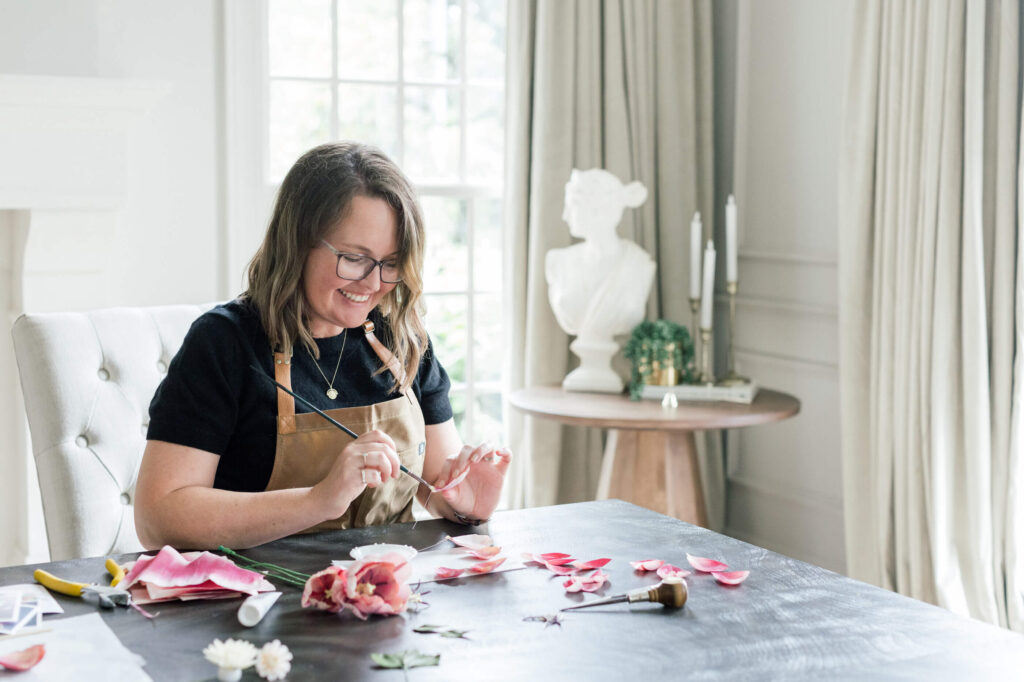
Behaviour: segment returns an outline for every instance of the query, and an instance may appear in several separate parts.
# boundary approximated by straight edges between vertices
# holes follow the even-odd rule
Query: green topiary
[[[649,382],[656,365],[662,368],[675,367],[683,384],[696,382],[697,375],[694,363],[694,345],[688,329],[684,326],[668,320],[659,319],[654,321],[644,321],[635,326],[624,348],[624,354],[632,363],[630,395],[633,400],[638,400],[644,385]]]

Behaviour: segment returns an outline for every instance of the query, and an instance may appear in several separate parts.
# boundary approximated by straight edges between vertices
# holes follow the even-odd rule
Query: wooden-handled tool
[[[685,581],[681,578],[675,577],[668,577],[654,587],[637,589],[624,594],[614,596],[560,609],[562,611],[584,608],[593,606],[626,602],[630,603],[641,602],[656,602],[670,608],[680,608],[684,606],[688,596],[688,592]]]

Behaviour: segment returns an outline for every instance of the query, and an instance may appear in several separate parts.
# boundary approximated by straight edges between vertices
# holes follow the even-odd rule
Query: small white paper
[[[32,599],[36,600],[39,604],[42,614],[62,614],[64,610],[48,591],[42,585],[36,584],[15,584],[0,587],[0,597],[5,594],[10,593],[15,593],[20,594],[22,599],[27,600]]]
[[[14,622],[18,619],[19,607],[21,600],[21,591],[9,591],[0,593],[0,624],[5,624]]]

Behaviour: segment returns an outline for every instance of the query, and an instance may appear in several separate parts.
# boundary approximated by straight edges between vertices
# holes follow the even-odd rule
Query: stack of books
[[[692,401],[707,402],[722,401],[749,404],[754,400],[759,389],[756,383],[733,386],[704,385],[700,384],[682,384],[670,386],[645,385],[641,392],[641,398],[662,401],[666,395],[670,393],[675,395],[678,401]]]

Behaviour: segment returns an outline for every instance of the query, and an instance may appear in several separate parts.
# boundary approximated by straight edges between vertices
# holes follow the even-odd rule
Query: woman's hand
[[[435,488],[443,488],[468,470],[468,474],[459,484],[448,490],[439,493],[454,511],[468,518],[484,520],[489,518],[497,506],[507,470],[512,456],[510,451],[505,448],[495,448],[486,443],[475,446],[464,446],[459,453],[446,459],[438,476],[433,484]]]
[[[345,447],[336,457],[331,469],[325,477],[313,487],[311,493],[324,513],[324,520],[340,517],[354,500],[366,487],[374,488],[386,481],[400,475],[400,463],[393,440],[385,433],[379,430],[373,430],[360,436]]]

